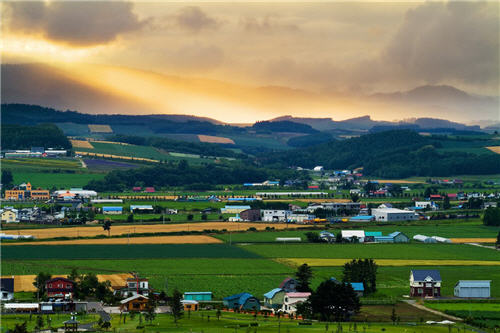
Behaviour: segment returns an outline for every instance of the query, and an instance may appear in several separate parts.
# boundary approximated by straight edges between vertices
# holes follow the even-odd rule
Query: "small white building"
[[[295,314],[297,310],[297,305],[301,303],[306,301],[311,294],[310,292],[292,292],[290,293],[286,293],[284,298],[283,300],[283,304],[281,310],[283,312],[289,314]]]
[[[289,216],[293,213],[289,210],[261,210],[262,217],[262,221],[267,222],[285,222],[287,221]]]
[[[363,243],[365,238],[365,234],[364,230],[343,230],[341,231],[342,239],[348,240],[350,242],[356,237],[359,242],[362,243]]]
[[[318,172],[320,172],[324,171],[324,167],[322,166],[315,166],[313,169],[313,171]]]
[[[423,209],[428,209],[437,210],[438,208],[434,202],[430,201],[416,201],[415,203],[415,207]]]
[[[490,288],[491,280],[459,280],[455,286],[454,291],[454,296],[464,298],[490,298]]]
[[[307,214],[293,213],[288,216],[288,222],[297,223],[303,223],[307,221],[313,220],[315,217],[315,215]]]
[[[372,209],[372,215],[375,216],[375,221],[402,221],[415,220],[418,218],[417,214],[413,211],[404,210],[393,208],[379,208],[375,209]]]

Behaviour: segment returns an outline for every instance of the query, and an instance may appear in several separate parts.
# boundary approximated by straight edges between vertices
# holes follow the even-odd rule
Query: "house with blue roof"
[[[103,209],[102,210],[103,214],[118,214],[116,215],[122,214],[123,210],[124,209],[120,206],[105,206],[101,208]]]
[[[364,294],[364,284],[361,282],[350,282],[350,284],[357,295],[358,297],[362,297]],[[331,277],[330,280],[338,284],[342,283],[335,278],[335,277]]]
[[[442,280],[440,274],[439,270],[411,270],[410,277],[410,296],[415,297],[440,297],[440,292]]]
[[[245,292],[233,295],[223,298],[223,304],[226,308],[231,309],[243,310],[250,311],[255,311],[253,310],[260,311],[260,301],[255,297],[249,293]]]
[[[283,289],[279,288],[276,288],[264,294],[264,306],[270,309],[277,310],[282,307],[286,293]]]
[[[349,221],[352,222],[370,222],[374,220],[375,219],[374,216],[370,215],[356,215],[358,216],[353,216],[349,218]]]

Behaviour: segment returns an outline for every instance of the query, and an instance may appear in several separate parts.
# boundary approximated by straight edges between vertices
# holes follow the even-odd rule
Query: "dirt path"
[[[495,250],[500,251],[500,248],[497,249],[495,246],[489,246],[476,243],[465,243],[465,244],[479,247],[491,249]]]
[[[421,310],[423,310],[445,318],[454,321],[463,321],[463,319],[458,317],[452,316],[444,313],[437,310],[431,309],[419,304],[414,300],[405,300],[403,301],[410,305]]]

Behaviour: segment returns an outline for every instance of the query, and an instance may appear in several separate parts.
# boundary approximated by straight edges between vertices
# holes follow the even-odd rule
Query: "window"
[[[52,284],[50,282],[49,287],[50,288],[52,288]]]
[[[423,290],[422,288],[418,288],[418,294],[422,294]]]
[[[68,284],[66,286],[67,289],[71,288],[71,286],[72,285]]]

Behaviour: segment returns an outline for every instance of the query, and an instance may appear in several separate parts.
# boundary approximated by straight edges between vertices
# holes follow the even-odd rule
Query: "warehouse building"
[[[464,298],[490,298],[490,286],[491,280],[459,280],[455,286],[454,291],[454,296]]]
[[[372,209],[372,214],[375,218],[376,221],[401,221],[416,220],[418,217],[414,211],[402,210],[394,208],[378,208],[376,209]]]

